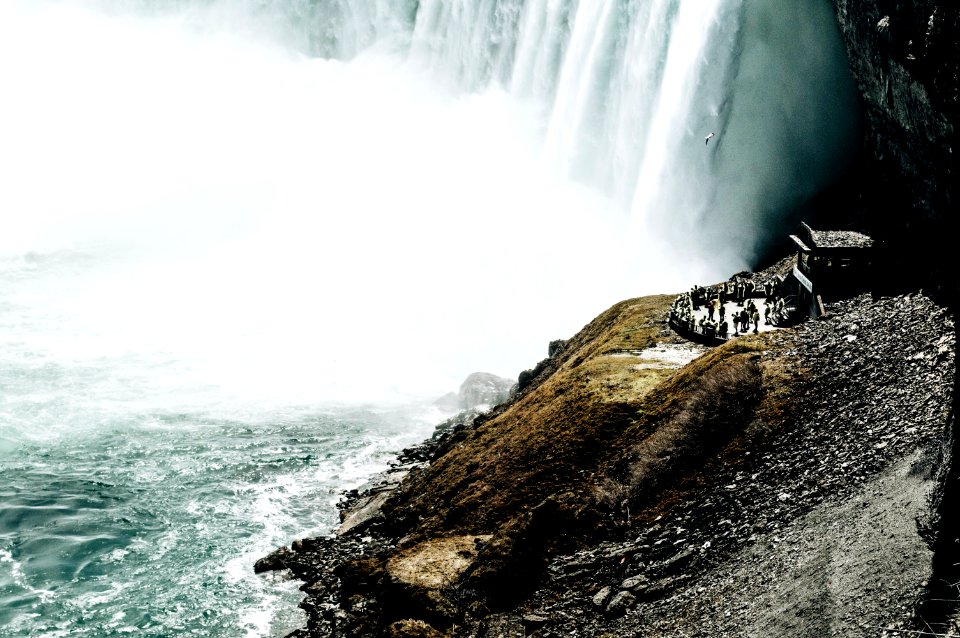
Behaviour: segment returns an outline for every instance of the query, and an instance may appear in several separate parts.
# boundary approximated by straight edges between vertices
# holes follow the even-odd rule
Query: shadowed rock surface
[[[822,203],[823,215],[831,217],[828,225],[836,228],[837,220],[849,220],[852,226],[879,240],[881,251],[890,267],[884,275],[888,286],[918,285],[956,295],[957,282],[952,245],[958,198],[958,164],[957,131],[960,113],[960,4],[943,0],[834,0],[841,31],[847,46],[851,70],[858,87],[863,108],[863,140],[858,164],[848,177]]]

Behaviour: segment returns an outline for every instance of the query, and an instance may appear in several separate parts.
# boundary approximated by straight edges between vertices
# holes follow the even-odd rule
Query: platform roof
[[[874,240],[867,235],[853,231],[831,230],[815,230],[805,223],[800,224],[806,232],[810,243],[814,249],[828,249],[869,248],[873,246]],[[794,238],[795,243],[800,240],[798,238]]]
[[[794,242],[800,250],[802,252],[811,252],[811,249],[805,244],[801,238],[796,235],[790,235],[790,239],[794,241]]]
[[[858,232],[850,231],[823,231],[811,230],[812,240],[816,248],[870,248],[873,244],[873,239],[866,235]]]

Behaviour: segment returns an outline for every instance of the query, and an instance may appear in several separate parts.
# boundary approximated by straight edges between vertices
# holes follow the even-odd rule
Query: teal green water
[[[281,636],[299,623],[297,584],[272,575],[254,576],[252,562],[273,548],[308,533],[328,533],[337,518],[334,504],[342,488],[361,483],[368,473],[385,465],[393,451],[414,439],[409,412],[336,409],[291,421],[247,423],[211,420],[191,414],[143,414],[112,426],[7,441],[0,455],[0,635],[5,637],[156,636]]]

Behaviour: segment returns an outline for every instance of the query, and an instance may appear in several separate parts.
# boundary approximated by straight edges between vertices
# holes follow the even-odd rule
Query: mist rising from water
[[[0,163],[5,230],[0,243],[9,311],[4,356],[76,361],[119,370],[146,400],[284,404],[444,392],[476,368],[511,376],[542,357],[548,339],[570,336],[597,312],[621,298],[722,278],[745,265],[786,210],[823,186],[842,163],[851,128],[845,71],[827,3],[688,3],[660,0],[630,4],[503,0],[459,4],[362,2],[158,3],[103,1],[94,4],[6,2],[0,10],[0,79],[8,96],[0,106]],[[710,147],[702,143],[707,131],[719,134]]]
[[[466,95],[447,91],[392,54],[370,53],[346,62],[309,58],[268,38],[238,37],[189,15],[138,16],[66,4],[5,3],[0,12],[0,80],[11,99],[0,104],[0,165],[6,186],[0,194],[6,229],[0,242],[4,274],[4,359],[72,362],[98,378],[76,381],[101,402],[260,404],[365,400],[447,390],[476,368],[511,376],[543,356],[547,339],[569,336],[606,305],[631,295],[683,287],[701,266],[664,261],[658,249],[626,240],[627,218],[600,193],[551,173],[540,161],[537,114],[497,89]]]

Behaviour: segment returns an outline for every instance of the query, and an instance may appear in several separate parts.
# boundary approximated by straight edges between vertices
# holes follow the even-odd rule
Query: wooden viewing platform
[[[801,223],[799,235],[789,235],[797,249],[797,261],[790,278],[798,299],[798,306],[807,315],[814,318],[824,314],[824,299],[836,299],[850,296],[869,287],[872,265],[874,241],[869,236],[853,231],[817,231],[805,223]]]

